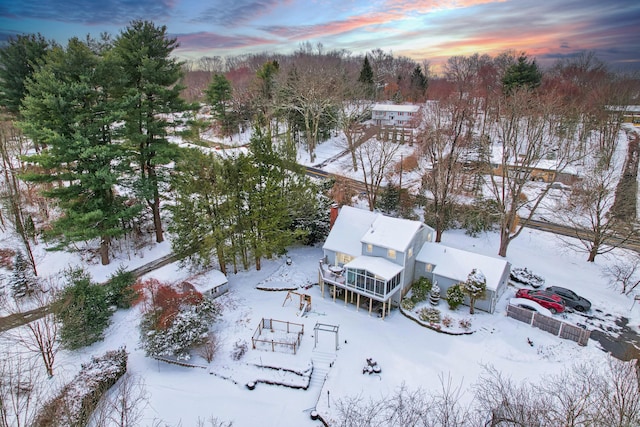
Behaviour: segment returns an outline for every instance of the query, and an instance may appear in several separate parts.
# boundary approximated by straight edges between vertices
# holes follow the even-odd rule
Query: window
[[[338,253],[337,256],[337,263],[343,265],[348,263],[353,260],[354,257],[347,254],[342,253]]]
[[[408,258],[411,258],[413,255],[413,249],[411,246],[408,250]]]
[[[392,249],[388,249],[387,256],[390,259],[396,259],[396,251]]]
[[[367,253],[372,253],[373,251],[373,245],[371,244],[367,244],[367,249],[366,247]]]
[[[426,273],[427,272],[431,272],[433,268],[432,264],[428,263],[425,266]]]

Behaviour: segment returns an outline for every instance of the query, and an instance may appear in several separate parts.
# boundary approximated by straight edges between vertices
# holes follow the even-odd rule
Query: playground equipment
[[[288,291],[287,296],[286,296],[282,306],[284,307],[288,300],[293,300],[292,294],[299,296],[299,305],[298,310],[300,311],[296,314],[299,316],[302,316],[311,310],[311,296],[307,294],[303,294],[293,291]]]

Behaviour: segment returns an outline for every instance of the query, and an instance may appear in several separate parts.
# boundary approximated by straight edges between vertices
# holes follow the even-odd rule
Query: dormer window
[[[411,247],[409,248],[408,249],[408,258],[411,258],[413,255],[413,248]]]
[[[392,249],[388,249],[387,253],[387,257],[390,259],[396,259],[396,251]]]
[[[367,253],[372,253],[373,251],[373,245],[371,244],[367,244],[367,245],[366,249]]]

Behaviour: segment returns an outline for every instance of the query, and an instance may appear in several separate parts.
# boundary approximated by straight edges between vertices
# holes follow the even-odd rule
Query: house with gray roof
[[[466,280],[472,269],[481,270],[487,279],[487,300],[478,300],[475,305],[478,309],[493,312],[496,302],[506,287],[510,269],[509,263],[503,260],[447,247],[439,243],[432,243],[435,230],[422,222],[386,216],[382,214],[343,205],[323,246],[324,255],[319,265],[319,282],[323,298],[326,290],[336,300],[343,300],[345,304],[352,303],[358,308],[363,305],[371,313],[375,307],[382,317],[389,313],[392,305],[398,305],[415,280],[423,276],[438,284],[444,292],[452,285]]]

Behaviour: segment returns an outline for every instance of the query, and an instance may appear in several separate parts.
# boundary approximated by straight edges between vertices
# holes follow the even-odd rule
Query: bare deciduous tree
[[[209,363],[213,360],[215,356],[218,352],[221,346],[221,343],[216,335],[212,332],[210,332],[207,337],[204,343],[200,346],[198,350],[198,354],[202,357]]]
[[[494,148],[493,159],[488,156],[483,161],[488,167],[497,164],[490,176],[490,191],[501,212],[499,256],[506,256],[508,247],[511,241],[518,237],[546,196],[551,186],[551,181],[540,191],[526,191],[533,179],[539,180],[533,173],[536,169],[543,169],[557,176],[578,160],[579,156],[573,134],[559,131],[562,127],[562,115],[553,94],[541,94],[522,88],[502,97],[494,131],[498,146]]]
[[[400,145],[396,143],[383,141],[373,138],[360,145],[356,150],[356,156],[360,164],[364,181],[369,209],[372,212],[375,208],[378,195],[384,178],[394,160],[395,156],[399,149]]]
[[[145,407],[148,405],[148,396],[143,379],[127,372],[123,375],[109,392],[105,395],[96,408],[92,416],[92,422],[95,427],[132,427],[140,425]]]
[[[23,328],[18,328],[14,329],[8,333],[8,337],[29,352],[38,356],[42,361],[49,377],[54,376],[54,365],[57,354],[60,348],[60,344],[58,335],[59,329],[59,324],[51,313],[48,313],[43,316],[26,324]],[[42,290],[38,290],[32,294],[30,304],[35,303],[39,307],[48,310],[57,298],[58,284],[55,279],[50,278]],[[14,299],[8,305],[8,309],[13,313],[19,313],[24,311],[24,306],[21,301]]]
[[[621,293],[628,295],[640,285],[640,256],[635,255],[631,260],[618,260],[615,264],[605,267],[604,273],[611,279],[614,285],[619,285],[621,288]]]
[[[465,99],[459,99],[455,95],[440,100],[427,103],[422,110],[424,127],[422,133],[418,138],[422,145],[423,161],[422,169],[424,170],[422,180],[423,189],[429,194],[430,202],[425,209],[428,213],[427,217],[431,218],[436,232],[435,242],[440,242],[444,231],[448,226],[455,199],[455,195],[460,184],[461,164],[461,156],[463,152],[471,143],[471,130],[473,126],[472,116],[473,112],[471,104]]]
[[[32,426],[38,414],[39,404],[44,397],[43,385],[46,383],[34,361],[16,354],[5,353],[0,360],[0,427],[25,427]]]

